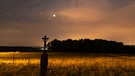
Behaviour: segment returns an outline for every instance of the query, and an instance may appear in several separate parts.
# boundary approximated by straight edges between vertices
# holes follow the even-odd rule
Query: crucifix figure
[[[42,55],[41,54],[40,67],[40,76],[46,76],[47,71],[48,59],[48,54],[46,53],[47,49],[46,51],[46,45],[48,39],[50,39],[46,37],[46,34],[43,39],[42,37],[42,39],[44,42],[44,51]]]
[[[43,39],[42,37],[42,39],[44,42],[44,52],[46,49],[46,45],[48,39],[50,39],[46,37],[46,34]]]

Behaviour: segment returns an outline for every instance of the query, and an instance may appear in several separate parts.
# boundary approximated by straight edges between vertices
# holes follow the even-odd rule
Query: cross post
[[[46,50],[46,46],[47,40],[50,39],[46,37],[46,34],[42,39],[44,42],[44,51]]]
[[[44,42],[44,51],[41,56],[40,65],[40,76],[46,76],[47,69],[48,63],[48,54],[46,52],[46,45],[48,39],[50,39],[46,37],[46,34],[42,39]]]

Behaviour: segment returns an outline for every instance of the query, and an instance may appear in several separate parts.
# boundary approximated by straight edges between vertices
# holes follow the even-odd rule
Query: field
[[[49,54],[49,60],[47,76],[135,76],[135,56],[125,55],[106,54],[92,54],[76,53],[78,54],[72,53],[50,53],[49,51],[48,56]],[[25,52],[21,53],[17,52],[8,52],[10,53],[1,52],[0,55],[0,76],[39,76],[40,70],[40,64],[39,66],[40,60],[40,55],[43,53],[39,52]]]

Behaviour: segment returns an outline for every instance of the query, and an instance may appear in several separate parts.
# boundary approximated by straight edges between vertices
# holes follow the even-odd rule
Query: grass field
[[[76,53],[78,54],[72,53],[48,53],[49,55],[49,60],[47,76],[135,76],[135,56],[125,55],[104,54],[92,54]],[[30,52],[28,53],[0,53],[0,76],[39,76],[40,68],[40,64],[39,66],[40,60],[40,55],[43,53],[39,52],[35,52],[35,53]]]

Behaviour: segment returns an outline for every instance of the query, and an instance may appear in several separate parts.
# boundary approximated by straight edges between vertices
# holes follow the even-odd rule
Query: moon
[[[56,17],[55,13],[54,15],[53,13],[53,17]]]

